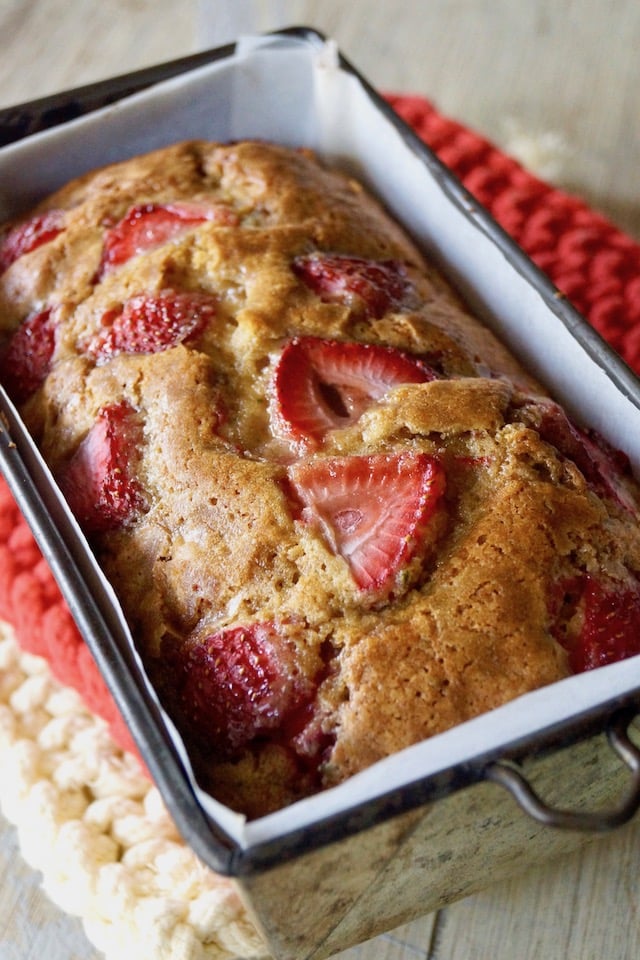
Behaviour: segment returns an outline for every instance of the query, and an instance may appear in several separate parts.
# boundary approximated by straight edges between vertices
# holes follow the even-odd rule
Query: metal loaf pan
[[[281,960],[320,959],[521,870],[528,864],[573,848],[583,836],[610,829],[632,818],[640,803],[640,753],[628,733],[640,705],[640,657],[546,688],[380,763],[339,787],[250,824],[200,791],[181,742],[148,683],[117,602],[10,401],[1,389],[0,467],[30,525],[181,832],[200,858],[216,871],[235,877],[273,955]],[[87,170],[183,138],[264,138],[312,148],[360,176],[444,269],[472,305],[572,413],[627,451],[636,470],[640,469],[640,384],[634,375],[326,38],[304,27],[265,36],[242,38],[237,44],[0,111],[0,219],[20,212],[62,183]]]

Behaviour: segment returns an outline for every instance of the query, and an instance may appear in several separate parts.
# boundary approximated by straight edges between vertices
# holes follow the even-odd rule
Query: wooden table
[[[532,0],[528,3],[504,0],[429,0],[428,4],[403,0],[342,0],[254,0],[200,0],[0,0],[0,107],[212,47],[242,33],[306,23],[335,38],[345,54],[381,90],[426,95],[443,112],[480,131],[558,185],[579,194],[640,240],[639,160],[640,6],[636,0]],[[485,892],[340,955],[343,960],[632,960],[640,957],[640,908],[637,897],[640,856],[640,823],[635,823],[555,864],[533,870],[518,880],[489,887]],[[77,922],[52,907],[39,890],[38,877],[22,864],[12,828],[0,821],[0,960],[99,960]]]

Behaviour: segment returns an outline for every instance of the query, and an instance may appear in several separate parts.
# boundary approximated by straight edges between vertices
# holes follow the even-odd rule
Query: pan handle
[[[587,832],[606,832],[622,825],[631,820],[640,807],[640,750],[631,740],[628,733],[631,720],[627,712],[622,716],[614,717],[606,732],[612,749],[631,771],[631,782],[626,794],[617,806],[607,810],[590,812],[574,811],[554,808],[548,805],[539,797],[522,772],[510,763],[499,760],[489,763],[484,770],[485,778],[504,787],[511,793],[525,813],[541,824],[557,828]]]

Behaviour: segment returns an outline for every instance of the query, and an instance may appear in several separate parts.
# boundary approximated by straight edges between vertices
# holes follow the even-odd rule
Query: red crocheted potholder
[[[466,188],[483,204],[557,286],[636,371],[640,372],[640,246],[580,200],[542,182],[482,137],[441,114],[422,97],[390,95],[389,102],[462,181]],[[46,657],[56,678],[79,691],[91,711],[106,719],[117,742],[126,749],[133,749],[132,739],[34,541],[4,482],[0,480],[0,617],[14,626],[18,642],[24,650]]]

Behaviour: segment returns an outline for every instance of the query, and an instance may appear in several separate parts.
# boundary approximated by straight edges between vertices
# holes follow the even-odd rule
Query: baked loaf
[[[224,145],[189,141],[100,170],[67,185],[22,221],[6,226],[0,245],[0,313],[4,335],[1,374],[122,602],[151,679],[184,737],[204,787],[228,805],[254,818],[344,779],[382,757],[547,683],[640,651],[640,542],[636,488],[623,457],[569,419],[470,312],[360,184],[326,168],[309,153],[253,142]]]

